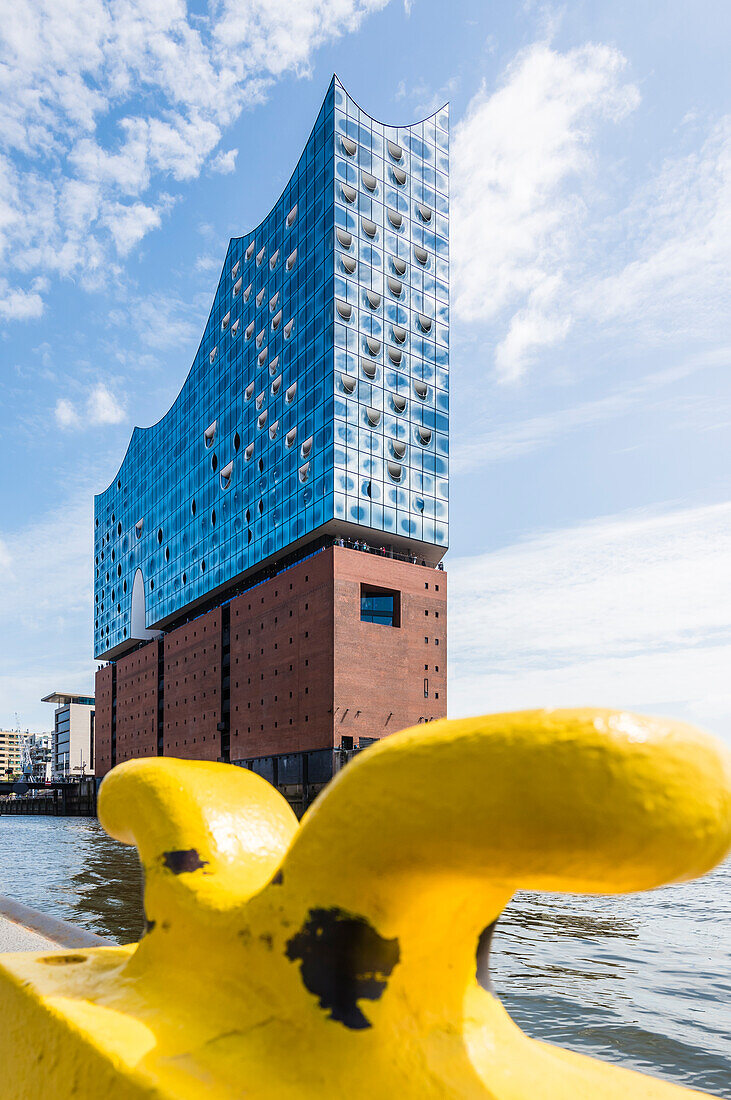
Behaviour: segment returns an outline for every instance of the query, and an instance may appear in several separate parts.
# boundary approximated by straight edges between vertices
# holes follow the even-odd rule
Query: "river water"
[[[641,895],[602,897],[518,894],[499,921],[491,955],[494,986],[513,1018],[529,1035],[731,1099],[731,861],[702,880]],[[94,819],[0,816],[0,893],[124,943],[138,939],[141,926],[141,878],[135,850],[109,839]]]

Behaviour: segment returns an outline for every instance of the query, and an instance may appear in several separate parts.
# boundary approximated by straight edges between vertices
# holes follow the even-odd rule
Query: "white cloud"
[[[649,374],[632,383],[626,383],[603,396],[543,413],[512,423],[503,421],[497,426],[464,434],[455,440],[450,449],[450,467],[452,474],[459,474],[527,454],[567,438],[570,433],[621,416],[648,399],[651,394],[659,394],[662,390],[695,373],[707,369],[726,368],[731,354],[731,344],[686,357],[678,364]]]
[[[123,421],[125,417],[124,408],[106,386],[100,383],[93,388],[89,396],[87,404],[87,415],[91,425],[117,424]]]
[[[8,281],[0,277],[0,317],[10,320],[21,321],[35,319],[41,316],[44,307],[41,292],[47,285],[44,279],[34,279],[30,290],[9,286]]]
[[[571,252],[584,211],[578,181],[590,176],[594,164],[589,140],[603,120],[618,121],[637,106],[640,97],[635,87],[622,79],[626,61],[616,49],[591,44],[562,54],[541,42],[520,53],[508,69],[500,87],[490,95],[484,86],[471,102],[465,116],[455,129],[452,160],[453,210],[454,307],[459,317],[471,320],[494,320],[505,308],[513,311],[512,347],[504,352],[501,369],[506,375],[519,370],[526,346],[548,324],[552,338],[565,322],[552,318],[544,322],[536,305],[555,294],[557,275]]]
[[[60,428],[68,430],[81,427],[94,427],[122,423],[126,417],[124,407],[108,388],[101,382],[90,388],[85,400],[77,406],[67,398],[62,398],[57,401],[55,409],[55,418]]]
[[[80,422],[78,414],[73,404],[67,398],[62,398],[57,401],[55,409],[55,417],[58,424],[62,429],[71,429],[77,427]]]
[[[731,593],[727,584],[731,559],[731,503],[652,514],[644,513],[612,516],[572,528],[536,535],[522,543],[472,558],[458,559],[450,563],[450,713],[460,714],[548,705],[617,705],[675,713],[702,721],[708,714],[731,739],[731,692],[728,688],[728,664],[731,652]]]
[[[562,53],[541,42],[520,53],[506,71],[500,86],[492,94],[483,86],[455,131],[452,158],[454,308],[458,319],[492,324],[496,338],[495,365],[502,381],[521,377],[544,350],[562,343],[571,332],[594,339],[602,332],[655,346],[678,346],[682,338],[708,347],[722,333],[728,334],[728,303],[731,280],[731,119],[716,123],[704,144],[691,154],[670,156],[659,169],[650,166],[649,178],[632,181],[629,203],[620,193],[626,168],[610,161],[601,142],[606,126],[621,123],[639,105],[639,92],[625,77],[626,61],[618,51],[602,45],[589,45]]]
[[[158,227],[161,221],[160,210],[148,206],[140,202],[129,205],[118,203],[108,204],[102,221],[109,231],[114,241],[117,251],[121,256],[125,256],[146,234],[150,229]]]
[[[408,100],[410,104],[411,117],[416,120],[431,115],[444,105],[457,90],[460,82],[458,76],[453,76],[436,89],[424,79],[406,84],[405,80],[400,81],[395,94],[395,100]]]
[[[195,265],[196,270],[207,274],[212,272],[219,273],[221,268],[221,260],[220,256],[206,255],[200,255],[197,259]]]
[[[169,349],[176,347],[187,348],[189,355],[188,367],[194,356],[197,342],[200,338],[200,325],[198,309],[174,294],[170,293],[163,295],[149,295],[132,302],[129,311],[130,319],[143,343],[149,347],[160,350]],[[216,270],[220,271],[221,264],[220,257],[216,265]]]
[[[230,174],[235,171],[238,152],[238,148],[233,148],[225,152],[221,150],[211,161],[210,167],[212,172],[223,174]]]
[[[685,156],[669,158],[655,177],[640,189],[621,217],[624,238],[638,241],[633,257],[626,263],[612,264],[596,278],[573,289],[578,312],[610,327],[624,326],[629,322],[654,344],[663,344],[680,336],[709,341],[729,332],[728,304],[731,299],[731,115],[718,122],[699,150]]]
[[[203,14],[189,15],[183,0],[131,0],[111,6],[103,0],[21,0],[4,10],[0,38],[0,261],[5,273],[0,285],[0,316],[18,319],[40,315],[43,287],[28,291],[13,285],[14,272],[55,272],[94,287],[119,271],[115,257],[124,257],[161,219],[170,203],[169,182],[195,179],[207,162],[218,172],[234,171],[236,150],[214,153],[224,132],[246,107],[260,101],[274,81],[288,72],[306,76],[313,51],[324,42],[356,29],[368,14],[385,6],[386,0],[224,0]]]

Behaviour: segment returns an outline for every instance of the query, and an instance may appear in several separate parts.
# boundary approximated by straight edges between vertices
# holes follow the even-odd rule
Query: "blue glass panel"
[[[145,595],[145,625],[152,629],[184,614],[189,605],[226,586],[293,542],[339,520],[360,526],[365,540],[377,545],[384,536],[438,547],[434,561],[447,545],[449,340],[448,271],[448,108],[411,127],[387,127],[366,115],[334,78],[291,181],[259,227],[230,242],[208,321],[188,376],[173,406],[157,424],[134,432],[116,479],[95,500],[95,654],[102,657],[130,645],[133,586],[139,569]],[[356,193],[351,203],[341,191],[344,182]]]

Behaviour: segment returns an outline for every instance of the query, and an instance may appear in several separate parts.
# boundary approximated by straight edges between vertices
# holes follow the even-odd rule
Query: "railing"
[[[48,940],[57,947],[83,949],[107,946],[113,946],[113,942],[67,922],[40,912],[14,900],[0,895],[0,920],[4,919],[12,925],[16,925],[19,929],[32,932]],[[13,942],[13,930],[11,926],[5,930],[5,940]]]
[[[312,558],[325,550],[338,546],[412,564],[429,566],[425,559],[414,554],[407,554],[396,550],[391,546],[374,547],[362,540],[347,539],[335,536],[322,536],[308,552],[295,553],[272,564],[259,571],[248,580],[229,588],[224,598],[213,602],[198,605],[192,613],[174,620],[164,627],[161,633],[166,634],[192,621],[209,612],[225,606],[244,593],[251,591],[262,584],[284,574],[296,566]],[[128,651],[127,655],[149,643],[143,640]],[[440,571],[444,570],[443,562],[439,562],[435,568]]]

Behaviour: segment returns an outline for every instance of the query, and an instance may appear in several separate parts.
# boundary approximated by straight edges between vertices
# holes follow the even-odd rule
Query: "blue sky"
[[[387,122],[413,122],[449,98],[452,122],[452,428],[450,588],[450,713],[455,714],[542,705],[618,705],[688,718],[731,737],[731,550],[729,322],[731,128],[727,55],[731,8],[720,0],[551,4],[420,0],[222,0],[213,7],[170,0],[36,0],[4,4],[0,35],[0,726],[50,727],[53,713],[38,700],[53,689],[88,691],[92,682],[92,496],[112,480],[134,424],[154,423],[170,405],[192,362],[230,236],[241,235],[268,211],[291,172],[335,70],[366,111]]]

